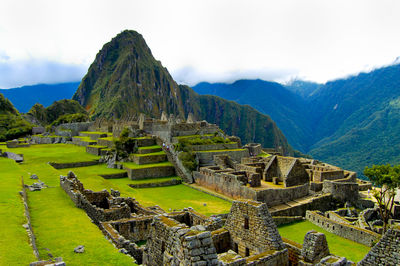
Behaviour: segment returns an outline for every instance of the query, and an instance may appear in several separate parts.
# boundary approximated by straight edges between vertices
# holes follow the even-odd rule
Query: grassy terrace
[[[152,149],[161,148],[161,146],[157,145],[152,145],[154,146],[149,146],[139,147],[138,150],[143,150]]]
[[[203,135],[195,135],[179,136],[178,136],[174,138],[181,139],[192,138],[207,137],[211,137],[215,135],[213,134],[205,134]]]
[[[35,261],[35,256],[33,255],[33,251],[29,244],[28,236],[26,230],[21,226],[27,222],[24,216],[24,209],[21,198],[18,192],[21,190],[21,176],[27,177],[26,173],[13,161],[5,158],[0,158],[0,173],[2,185],[0,187],[0,265],[13,265],[22,264],[27,265],[31,262]]]
[[[92,223],[83,210],[76,208],[68,196],[59,186],[59,179],[60,173],[64,175],[70,170],[74,171],[87,189],[91,189],[95,191],[112,188],[120,191],[122,196],[129,196],[135,198],[145,206],[158,205],[166,211],[191,207],[206,215],[229,212],[231,203],[182,185],[154,188],[132,189],[128,184],[144,182],[159,182],[178,177],[161,178],[133,181],[128,178],[114,179],[104,179],[98,175],[103,174],[109,174],[125,172],[119,169],[110,169],[103,165],[99,165],[69,169],[55,169],[48,164],[49,161],[62,162],[88,161],[99,157],[85,152],[86,147],[64,144],[32,145],[28,148],[21,148],[7,149],[4,144],[0,144],[0,149],[24,154],[25,162],[17,164],[10,160],[0,158],[0,176],[2,183],[0,190],[0,253],[0,265],[27,264],[35,260],[25,230],[21,225],[26,222],[23,216],[23,206],[18,194],[20,187],[20,177],[24,175],[25,183],[29,184],[34,182],[29,178],[30,174],[37,174],[41,180],[50,187],[41,191],[28,193],[28,201],[30,208],[33,227],[37,240],[37,244],[42,259],[48,259],[47,254],[51,253],[54,257],[61,256],[68,265],[125,265],[131,263],[130,258],[118,252],[111,243],[106,240],[99,229]],[[73,249],[79,245],[85,245],[85,254],[74,254]],[[164,165],[172,165],[168,162],[146,165],[145,167]],[[129,162],[130,167],[143,167]]]
[[[139,165],[133,162],[125,162],[123,163],[124,167],[126,167],[130,169],[136,169],[147,168],[163,166],[173,166],[170,162],[166,161],[164,162],[151,164],[147,164]],[[147,153],[146,155],[148,155]]]
[[[160,151],[158,152],[143,154],[131,154],[138,157],[154,156],[157,155],[162,155],[166,154],[164,151]]]
[[[271,156],[271,155],[263,151],[258,155],[256,156],[259,157],[267,157]]]
[[[301,222],[294,223],[287,225],[283,225],[278,228],[281,236],[296,242],[302,244],[306,233],[311,230],[314,230],[325,234],[329,245],[330,252],[336,255],[343,256],[354,262],[358,262],[367,254],[370,249],[371,248],[350,240],[340,237],[325,230],[315,225],[308,221],[303,221]]]
[[[195,152],[205,153],[206,151],[206,153],[213,152],[219,152],[234,151],[243,151],[247,149],[225,149],[223,150],[214,150],[198,151]]]

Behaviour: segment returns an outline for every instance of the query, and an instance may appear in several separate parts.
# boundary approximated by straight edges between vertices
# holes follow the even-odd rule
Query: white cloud
[[[81,65],[87,68],[103,45],[123,29],[133,29],[143,34],[155,57],[163,62],[177,80],[187,83],[192,83],[196,80],[221,81],[239,78],[253,78],[256,74],[263,79],[287,80],[295,76],[320,82],[390,63],[400,55],[400,36],[397,29],[400,24],[400,0],[284,0],[276,1],[254,0],[250,1],[240,0],[175,0],[171,1],[159,0],[125,0],[107,1],[49,0],[25,1],[3,0],[0,12],[0,48],[8,57],[8,61],[27,60],[32,57],[47,62],[58,62],[69,65]],[[14,75],[18,82],[24,82],[25,77]]]
[[[4,89],[8,88],[19,87],[25,85],[30,85],[42,83],[46,83],[48,84],[72,81],[78,81],[83,77],[87,70],[87,67],[83,65],[76,65],[63,63],[40,59],[28,59],[26,60],[14,60],[0,61],[0,88]]]

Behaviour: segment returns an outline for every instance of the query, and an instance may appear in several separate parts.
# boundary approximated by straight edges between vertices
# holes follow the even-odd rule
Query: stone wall
[[[93,161],[79,162],[63,163],[49,162],[49,163],[53,168],[58,169],[73,168],[90,166],[100,164],[98,160],[91,160]]]
[[[368,253],[357,265],[363,266],[370,265],[400,265],[400,229],[389,229],[383,236],[378,243],[374,246],[372,248]]]
[[[193,145],[190,147],[194,150],[192,151],[207,151],[216,150],[233,149],[237,149],[239,148],[238,143],[217,143],[219,144],[215,144],[197,145]]]
[[[359,195],[358,185],[357,183],[349,182],[342,182],[339,180],[334,181],[328,180],[324,180],[323,184],[323,188],[322,192],[324,193],[328,193],[332,194],[333,198],[344,203],[344,202],[349,201],[355,203],[358,201]]]
[[[218,254],[226,252],[230,249],[232,249],[231,242],[231,238],[229,232],[229,231],[224,228],[222,228],[211,232],[213,242],[216,249],[216,251]]]
[[[136,155],[134,154],[130,156],[130,157],[133,162],[137,164],[149,164],[161,162],[168,160],[166,154],[152,155]]]
[[[253,199],[255,200],[267,203],[268,207],[274,206],[288,202],[300,198],[307,196],[309,193],[309,186],[308,184],[304,184],[302,185],[296,186],[278,189],[269,189],[261,190],[256,192],[256,198]]]
[[[234,246],[238,247],[237,253],[243,257],[260,253],[271,250],[281,250],[285,249],[283,242],[275,224],[269,212],[266,204],[253,201],[234,201],[224,227],[229,231]]]
[[[151,178],[155,178],[171,176],[175,175],[175,168],[172,166],[157,166],[155,167],[142,168],[132,169],[128,168],[124,168],[127,172],[128,173],[128,177],[133,180]]]
[[[63,143],[67,143],[71,141],[72,140],[71,137],[55,136],[44,136],[39,135],[35,136],[31,136],[31,143],[34,144],[52,144]]]
[[[60,176],[60,185],[63,189],[70,197],[71,199],[78,208],[82,208],[93,221],[93,222],[99,226],[100,222],[106,221],[117,220],[131,217],[131,208],[124,202],[113,206],[111,202],[108,199],[110,196],[107,191],[95,192],[89,190],[85,190],[82,184],[75,176],[71,171],[67,176]],[[92,202],[88,199],[89,197],[92,201]]]
[[[307,210],[317,210],[326,211],[331,209],[336,205],[332,204],[334,203],[330,194],[325,194],[327,195],[321,195],[313,197],[310,201],[302,204],[281,210],[271,211],[272,216],[305,216]]]
[[[179,179],[175,179],[175,178],[170,180],[159,182],[142,183],[136,184],[129,184],[127,185],[133,188],[143,188],[160,187],[171,186],[180,184],[183,182]]]
[[[302,221],[304,220],[304,217],[300,216],[272,216],[272,217],[274,221],[277,226],[281,225],[288,224],[295,222]]]
[[[55,134],[61,136],[69,137],[76,136],[82,131],[88,131],[89,127],[94,124],[92,123],[94,122],[81,122],[79,123],[70,123],[62,124],[56,127],[55,130]]]
[[[236,150],[230,151],[228,150],[222,151],[196,152],[196,155],[198,158],[200,165],[212,165],[214,156],[219,155],[226,155],[230,156],[233,160],[238,161],[242,161],[240,160],[244,157],[249,157],[249,153],[247,149],[242,149],[238,150]]]
[[[146,244],[146,248],[143,255],[143,264],[148,265],[218,265],[217,255],[211,236],[211,232],[202,230],[199,228],[189,228],[186,224],[181,224],[174,220],[162,215],[159,215],[154,217],[153,223],[151,224],[150,235]]]
[[[358,227],[334,221],[322,215],[315,211],[306,211],[306,219],[329,232],[333,233],[337,235],[356,242],[368,246],[370,246],[377,241],[381,236],[371,231],[359,228]]]

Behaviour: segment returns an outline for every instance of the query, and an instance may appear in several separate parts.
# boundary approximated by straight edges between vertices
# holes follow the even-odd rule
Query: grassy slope
[[[24,216],[24,207],[20,196],[18,192],[21,190],[21,176],[27,177],[26,173],[20,169],[18,165],[14,161],[0,157],[0,177],[2,185],[0,187],[0,265],[15,265],[22,264],[26,265],[36,260],[32,249],[29,244],[29,241],[26,230],[21,226],[27,222]],[[22,257],[21,254],[25,254]]]
[[[306,233],[311,230],[314,230],[325,234],[328,242],[330,252],[336,255],[343,256],[350,260],[354,262],[358,262],[367,254],[370,249],[371,248],[350,240],[343,238],[331,233],[324,230],[308,221],[304,221],[302,222],[295,223],[278,227],[281,236],[287,238],[296,242],[302,244]]]

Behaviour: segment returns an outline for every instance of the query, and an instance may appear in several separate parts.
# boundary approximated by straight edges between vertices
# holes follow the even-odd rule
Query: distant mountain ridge
[[[308,153],[318,159],[350,169],[361,172],[366,165],[385,163],[400,163],[400,138],[397,133],[400,129],[400,65],[397,64],[347,78],[329,82],[324,85],[300,81],[284,86],[279,84],[257,80],[238,81],[232,84],[214,83],[216,84],[200,83],[192,88],[201,94],[213,94],[245,104],[249,104],[261,112],[267,112],[283,132],[293,146],[303,152]]]
[[[49,84],[41,84],[28,86],[24,86],[16,88],[8,89],[0,89],[0,93],[1,93],[12,102],[19,112],[27,113],[34,104],[39,103],[46,107],[50,105],[55,101],[66,99],[70,99],[75,92],[78,87],[80,82],[67,82],[69,83]]]

